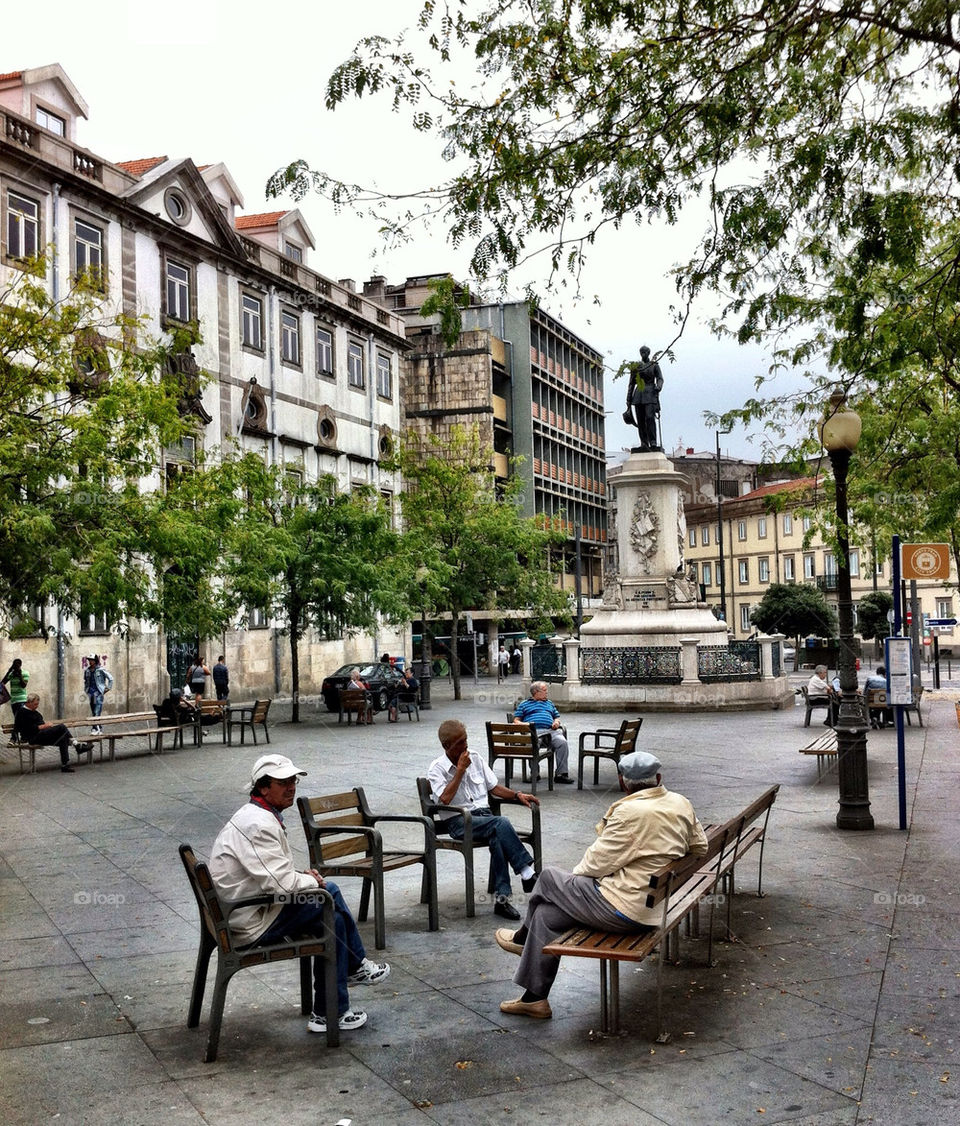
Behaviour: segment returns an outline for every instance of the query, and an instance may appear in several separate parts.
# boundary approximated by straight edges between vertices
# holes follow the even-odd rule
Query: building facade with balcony
[[[160,339],[173,327],[197,322],[202,338],[177,359],[183,373],[207,373],[193,407],[202,424],[198,442],[209,452],[234,441],[306,480],[332,474],[341,490],[364,484],[391,498],[399,482],[379,466],[400,431],[400,361],[407,347],[402,319],[355,291],[351,282],[335,282],[308,265],[315,239],[298,210],[242,215],[243,197],[224,165],[163,156],[113,161],[77,144],[77,122],[88,115],[87,107],[59,64],[0,75],[0,282],[10,282],[27,259],[46,258],[46,284],[55,296],[65,296],[76,273],[94,268],[102,278],[104,314],[138,317],[145,337]],[[102,622],[79,620],[64,627],[82,642],[67,670],[41,669],[52,657],[42,641],[16,643],[40,683],[66,678],[68,696],[79,684],[81,652],[106,652],[131,707],[160,698],[184,651],[199,640],[170,638],[146,628],[122,640]],[[250,628],[199,641],[207,653],[224,651],[238,689],[247,694],[282,694],[289,681],[289,652],[278,639],[284,623],[268,621],[253,611]],[[368,659],[401,643],[392,631],[379,638],[305,638],[300,661],[302,690],[311,693],[328,671],[347,660]],[[192,448],[177,448],[156,468],[156,484],[194,454]],[[0,661],[10,658],[0,641]]]

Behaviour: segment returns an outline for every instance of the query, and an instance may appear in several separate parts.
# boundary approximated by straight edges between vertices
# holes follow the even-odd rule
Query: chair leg
[[[368,914],[369,904],[371,889],[371,880],[365,876],[362,880],[361,896],[357,916],[357,920],[361,922],[366,921]]]
[[[471,847],[469,852],[465,850],[463,854],[465,865],[465,885],[466,917],[471,918],[475,917],[475,896],[473,862],[473,851]]]
[[[593,755],[594,773],[594,786],[599,786],[599,763],[600,759],[597,755]]]
[[[209,961],[214,948],[214,943],[205,930],[201,935],[201,940],[196,965],[187,1022],[187,1027],[193,1028],[198,1026],[201,1012]]]
[[[338,1047],[340,1042],[340,1037],[337,990],[336,947],[333,935],[333,926],[331,925],[325,940],[326,947],[324,958],[324,989],[325,1013],[327,1026],[326,1039],[327,1047]]]
[[[265,721],[262,725],[266,743],[270,744],[269,730]]]
[[[218,961],[218,971],[211,1005],[210,1020],[210,1028],[207,1049],[204,1061],[209,1063],[215,1061],[217,1056],[221,1025],[227,987],[231,976],[222,974],[220,964]]]
[[[383,875],[382,870],[376,873],[374,880],[370,882],[375,884],[374,892],[375,949],[380,950],[386,947],[385,937],[385,919]]]
[[[424,878],[428,888],[428,926],[430,931],[439,931],[438,899],[436,861],[436,856],[434,852],[430,857],[425,857],[423,864]]]
[[[301,1015],[308,1015],[312,1012],[313,1004],[312,971],[312,958],[308,956],[299,958],[300,967]]]

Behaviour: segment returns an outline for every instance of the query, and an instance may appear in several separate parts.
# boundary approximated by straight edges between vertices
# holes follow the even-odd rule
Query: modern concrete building
[[[78,270],[96,268],[103,279],[103,311],[140,318],[143,334],[156,340],[177,325],[198,321],[203,339],[177,359],[184,373],[203,371],[210,376],[194,406],[202,427],[198,442],[208,451],[233,440],[308,480],[330,473],[344,491],[362,483],[392,497],[399,482],[379,465],[400,430],[399,362],[406,349],[403,319],[355,291],[352,281],[336,282],[309,265],[316,240],[298,210],[243,216],[241,193],[223,164],[197,164],[187,156],[110,160],[78,144],[77,123],[89,109],[59,64],[0,75],[0,284],[15,276],[25,260],[46,256],[46,283],[54,294],[64,296]],[[65,668],[54,668],[53,648],[41,640],[17,642],[16,649],[42,685],[59,679],[70,699],[80,690],[80,656],[89,650],[105,653],[118,674],[118,694],[131,707],[157,699],[198,639],[167,637],[139,626],[121,639],[100,620],[58,623],[75,641]],[[289,691],[288,649],[277,638],[282,625],[252,611],[250,628],[201,641],[207,654],[225,652],[237,689],[248,695]],[[317,691],[322,676],[346,660],[371,659],[384,648],[396,650],[401,640],[391,632],[377,638],[305,639],[300,662],[302,692]],[[167,451],[154,483],[195,453],[190,446]],[[9,661],[9,645],[0,641],[0,663]]]

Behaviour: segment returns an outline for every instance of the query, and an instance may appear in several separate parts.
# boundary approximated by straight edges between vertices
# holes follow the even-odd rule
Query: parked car
[[[354,669],[359,667],[361,679],[369,686],[373,706],[375,711],[385,710],[403,679],[402,673],[394,666],[381,663],[362,665],[351,663],[342,666],[329,676],[325,677],[321,686],[321,693],[328,711],[339,711],[339,690],[347,687]]]

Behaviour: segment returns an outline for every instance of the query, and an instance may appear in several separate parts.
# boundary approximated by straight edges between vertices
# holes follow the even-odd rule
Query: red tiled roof
[[[818,477],[805,477],[792,480],[780,482],[760,487],[736,498],[741,501],[749,499],[754,499],[784,492],[799,492],[817,487]]]
[[[240,230],[245,229],[276,226],[280,219],[289,212],[285,210],[281,211],[251,215],[238,216],[235,221],[236,229]]]
[[[203,164],[197,166],[197,170],[201,172],[210,167],[212,166],[209,164]]]
[[[167,155],[158,157],[142,158],[133,160],[117,162],[117,166],[134,176],[139,178],[168,159]]]
[[[16,71],[3,74],[0,74],[0,82],[10,80],[22,78],[23,71]]]

